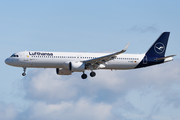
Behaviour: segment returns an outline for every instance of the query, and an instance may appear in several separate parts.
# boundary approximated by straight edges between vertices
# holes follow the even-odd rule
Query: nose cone
[[[5,61],[6,64],[10,65],[11,62],[9,58],[8,57]]]

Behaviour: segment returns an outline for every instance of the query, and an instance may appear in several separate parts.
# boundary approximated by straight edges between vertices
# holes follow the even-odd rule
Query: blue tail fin
[[[164,59],[160,59],[158,58],[163,58],[165,54],[168,41],[168,40],[170,33],[171,32],[165,32],[160,35],[160,36],[149,49],[146,53],[143,59],[142,60],[135,68],[139,68],[153,65],[163,63],[164,61]]]
[[[160,36],[154,43],[146,53],[147,56],[153,56],[160,57],[164,57],[168,41],[168,40],[170,33],[171,32],[165,32],[160,35]]]

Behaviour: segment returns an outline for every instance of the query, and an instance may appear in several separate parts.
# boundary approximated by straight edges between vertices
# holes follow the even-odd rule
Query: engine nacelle
[[[82,62],[69,62],[69,70],[75,72],[83,72],[85,69],[85,64]]]
[[[69,70],[69,65],[70,61],[67,61],[63,63],[63,66],[64,68]]]
[[[71,71],[67,69],[61,68],[56,68],[56,73],[59,75],[71,75],[72,71]]]

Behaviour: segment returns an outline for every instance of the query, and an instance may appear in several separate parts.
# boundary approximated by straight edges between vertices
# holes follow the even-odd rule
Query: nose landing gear
[[[25,71],[26,73],[26,67],[23,67],[23,71],[24,71],[22,74],[22,76],[25,76],[26,75]]]

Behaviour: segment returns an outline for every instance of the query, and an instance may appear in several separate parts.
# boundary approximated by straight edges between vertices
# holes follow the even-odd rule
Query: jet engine
[[[77,62],[73,61],[71,62],[66,62],[63,64],[64,68],[65,68],[72,72],[83,72],[85,69],[85,64],[82,62]]]
[[[85,69],[85,64],[82,62],[69,62],[69,70],[75,72],[83,72]]]
[[[64,68],[56,68],[56,73],[59,75],[71,75],[72,71],[69,70]]]

